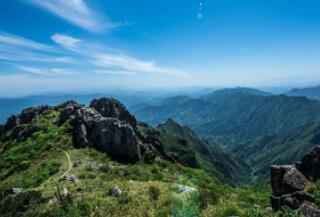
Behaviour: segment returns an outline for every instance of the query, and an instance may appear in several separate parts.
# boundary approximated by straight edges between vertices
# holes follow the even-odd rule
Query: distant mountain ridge
[[[299,88],[295,88],[283,94],[290,96],[304,96],[309,98],[314,99],[320,100],[320,85],[317,86],[304,88],[297,89]]]
[[[305,97],[292,97],[281,95],[262,94],[258,91],[244,91],[241,89],[225,89],[197,98],[188,98],[182,97],[170,98],[162,101],[162,104],[143,107],[133,111],[136,116],[141,120],[154,125],[163,122],[168,118],[172,118],[180,124],[188,126],[204,139],[206,139],[212,143],[216,143],[231,151],[238,157],[247,161],[252,167],[254,180],[262,180],[268,173],[268,168],[271,163],[291,163],[302,155],[304,151],[314,145],[311,140],[316,141],[318,133],[317,126],[320,125],[320,101],[309,99]]]

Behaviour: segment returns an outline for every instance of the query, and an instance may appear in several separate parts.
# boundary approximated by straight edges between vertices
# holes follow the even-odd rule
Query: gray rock
[[[292,166],[285,174],[283,178],[283,187],[282,192],[285,194],[287,194],[302,190],[305,188],[308,183],[308,181],[304,176],[296,167]]]
[[[120,197],[122,195],[122,191],[119,187],[115,186],[117,187],[114,187],[110,189],[109,190],[108,194],[111,196],[116,197]]]
[[[309,205],[304,202],[316,202],[315,196],[304,191],[308,183],[319,178],[320,172],[320,146],[316,146],[302,158],[301,162],[297,162],[295,165],[289,165],[281,166],[275,165],[271,166],[271,182],[273,195],[271,196],[271,200],[272,208],[276,211],[280,210],[284,205],[292,209],[301,209],[306,217],[320,217],[320,211],[310,205]]]
[[[309,205],[305,203],[301,205],[301,209],[303,213],[306,217],[320,217],[320,211]]]
[[[320,146],[315,146],[313,149],[303,156],[303,157],[300,162],[296,163],[297,167],[306,178],[312,181],[313,179],[314,181],[320,178]]]
[[[287,171],[288,171],[294,166],[290,165],[280,165],[282,166],[276,165],[272,165],[270,169],[271,173],[271,184],[274,197],[275,196],[281,196],[283,193],[283,179]]]
[[[90,140],[97,148],[106,152],[112,157],[120,161],[135,162],[141,160],[140,142],[136,136],[134,131],[130,124],[122,122],[118,119],[114,118],[103,118],[93,123],[93,128],[90,134]]]
[[[134,129],[136,132],[136,126],[137,122],[135,117],[131,114],[130,113],[122,103],[117,100],[113,98],[102,98],[100,99],[95,99],[91,102],[90,107],[93,108],[98,112],[104,117],[111,118],[116,118],[120,120],[130,124]]]
[[[76,184],[80,182],[75,175],[70,175],[66,174],[62,176],[60,180],[65,180]]]

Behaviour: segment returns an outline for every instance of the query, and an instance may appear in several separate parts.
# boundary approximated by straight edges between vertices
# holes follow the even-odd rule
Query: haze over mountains
[[[318,144],[320,119],[320,101],[315,100],[304,97],[293,97],[282,95],[274,95],[258,90],[243,88],[238,88],[234,89],[227,89],[221,90],[195,98],[184,96],[178,96],[165,99],[159,103],[141,106],[133,108],[133,112],[139,119],[152,125],[156,125],[165,121],[166,119],[171,118],[195,131],[199,136],[207,140],[211,143],[218,144],[234,154],[238,158],[246,159],[252,170],[252,180],[258,182],[265,179],[268,174],[270,164],[286,164],[291,163],[300,158],[303,153],[314,144]]]
[[[257,89],[249,88],[232,88],[216,90],[210,89],[195,89],[187,91],[158,93],[154,92],[113,92],[108,94],[119,99],[142,121],[154,126],[159,126],[159,130],[169,131],[188,139],[193,148],[191,148],[204,169],[212,172],[219,177],[223,177],[233,183],[259,182],[268,177],[269,165],[279,163],[291,163],[300,158],[303,153],[319,141],[320,111],[320,101],[316,100],[319,87],[312,87],[303,89],[294,89],[283,94],[286,95],[278,95]],[[11,98],[0,99],[1,104],[0,113],[0,121],[4,122],[10,115],[20,112],[24,107],[36,106],[45,104],[56,105],[70,99],[88,105],[92,98],[102,97],[103,94],[66,95],[60,94],[50,94],[46,95],[32,96],[20,98]],[[178,123],[187,127],[180,127]],[[238,177],[252,177],[240,179]]]

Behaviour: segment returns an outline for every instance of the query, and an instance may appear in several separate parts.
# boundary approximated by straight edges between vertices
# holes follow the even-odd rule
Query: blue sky
[[[122,90],[160,88],[168,89],[195,86],[213,87],[248,86],[254,87],[311,85],[320,82],[320,2],[315,0],[159,0],[27,0],[0,0],[0,95],[4,96],[32,94],[53,91],[99,91],[120,89]]]

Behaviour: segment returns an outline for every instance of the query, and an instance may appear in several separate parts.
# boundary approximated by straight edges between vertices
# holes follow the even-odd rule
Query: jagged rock
[[[119,187],[115,187],[110,189],[109,190],[108,194],[111,196],[116,197],[120,197],[122,195],[122,191]]]
[[[122,103],[115,99],[111,98],[103,98],[99,99],[95,99],[91,102],[90,107],[95,109],[98,112],[104,117],[116,118],[120,120],[130,124],[134,129],[136,132],[136,127],[137,123],[136,118],[132,115],[130,113]]]
[[[4,127],[4,130],[7,131],[8,131],[19,125],[20,121],[18,116],[13,115],[9,117]]]
[[[74,175],[70,175],[66,174],[62,176],[60,180],[65,180],[76,184],[79,183],[79,179]]]
[[[19,141],[24,141],[28,138],[32,136],[35,132],[39,131],[41,129],[38,126],[34,125],[28,125],[23,127],[21,126],[17,126],[11,130],[11,133],[9,135],[10,138]]]
[[[2,125],[0,125],[0,139],[5,133],[4,126]]]
[[[66,121],[71,119],[75,117],[71,117],[75,114],[75,111],[81,107],[79,104],[73,101],[68,101],[58,106],[57,108],[61,110],[60,113],[58,123],[61,124],[65,123]]]
[[[301,206],[301,209],[303,213],[306,217],[320,217],[320,211],[309,205],[305,203],[304,202]]]
[[[45,105],[46,106],[41,106],[34,108],[28,108],[22,111],[19,117],[20,121],[20,124],[30,124],[34,119],[36,117],[40,114],[41,114],[46,111],[50,108],[49,106]]]
[[[275,165],[271,166],[271,182],[273,195],[271,196],[271,200],[272,208],[276,211],[280,210],[284,205],[292,209],[301,209],[306,217],[320,217],[320,211],[304,202],[315,202],[315,196],[304,191],[309,182],[308,179],[311,181],[319,178],[320,150],[320,146],[316,146],[302,158],[301,162],[299,162],[294,165],[287,165],[281,166]]]
[[[290,170],[293,166],[289,165],[281,165],[283,166],[276,165],[272,165],[270,169],[271,173],[271,184],[274,197],[275,196],[279,196],[283,194],[283,179],[286,172]]]
[[[320,146],[315,146],[311,151],[304,155],[300,162],[296,163],[297,168],[304,174],[306,178],[312,181],[313,179],[314,181],[320,178]]]
[[[292,168],[291,168],[287,171],[286,172],[283,178],[283,193],[286,194],[302,190],[305,188],[308,183],[308,181],[304,176],[297,168],[293,166]]]
[[[14,136],[22,136],[19,134],[25,133],[25,136],[31,136],[33,132],[34,132],[36,128],[34,126],[30,126],[34,120],[38,115],[42,114],[50,109],[50,107],[48,106],[38,106],[40,107],[32,108],[28,108],[22,111],[20,115],[14,115],[9,118],[8,119],[4,127],[5,132],[14,131],[16,131],[10,134],[16,138],[12,138],[14,139],[18,139]],[[28,125],[29,130],[28,128],[27,131],[24,127],[22,130],[21,125]]]
[[[90,140],[97,148],[106,152],[112,157],[117,159],[121,161],[135,162],[141,159],[140,142],[136,136],[134,131],[130,124],[122,122],[118,119],[114,118],[103,118],[93,123],[93,128],[90,134]]]
[[[127,162],[135,162],[141,159],[141,148],[142,144],[136,135],[131,125],[127,122],[121,121],[117,118],[106,118],[104,117],[94,109],[83,106],[75,105],[72,101],[63,107],[59,118],[61,122],[67,121],[68,117],[72,119],[73,129],[73,139],[76,147],[86,147],[90,146],[106,152],[112,157],[120,161]],[[121,109],[123,107],[116,105]]]

